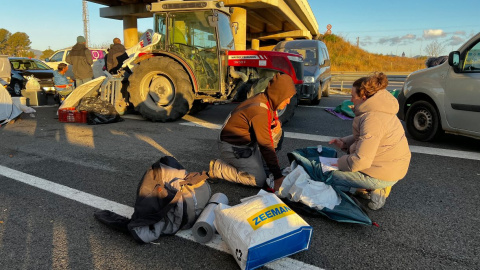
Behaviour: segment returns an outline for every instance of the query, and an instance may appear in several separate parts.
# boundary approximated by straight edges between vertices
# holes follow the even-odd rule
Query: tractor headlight
[[[312,76],[304,76],[304,83],[313,83],[315,82],[315,78]]]

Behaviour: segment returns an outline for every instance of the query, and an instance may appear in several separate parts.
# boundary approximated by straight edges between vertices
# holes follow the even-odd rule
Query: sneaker
[[[215,178],[214,175],[214,167],[216,160],[217,159],[212,159],[209,164],[209,170],[207,174],[208,174],[209,178]]]
[[[208,177],[207,182],[209,182],[211,184],[215,184],[219,182],[219,179],[214,176],[214,167],[216,160],[217,159],[212,159],[209,164],[209,171],[207,173]]]
[[[384,205],[386,201],[387,196],[388,197],[391,190],[391,187],[385,187],[387,188],[373,190],[370,194],[370,200],[372,200],[368,203],[368,207],[373,210],[377,210],[381,209]]]

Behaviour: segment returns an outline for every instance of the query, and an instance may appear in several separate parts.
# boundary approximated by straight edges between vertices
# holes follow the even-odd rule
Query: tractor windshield
[[[233,35],[231,30],[229,17],[223,13],[219,13],[219,23],[218,21],[219,36],[221,49],[225,50],[235,50],[234,41]]]
[[[168,38],[169,42],[168,50],[178,55],[188,63],[193,68],[199,85],[200,91],[208,91],[206,92],[218,91],[219,87],[219,67],[216,28],[217,24],[215,23],[213,11],[210,10],[206,11],[182,12],[169,14]]]

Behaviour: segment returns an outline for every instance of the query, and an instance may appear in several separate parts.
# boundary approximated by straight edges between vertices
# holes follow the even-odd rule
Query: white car
[[[408,133],[416,140],[425,141],[432,141],[444,132],[467,136],[480,139],[480,32],[469,40],[457,50],[450,53],[447,62],[434,67],[421,70],[412,73],[406,78],[404,86],[398,97],[400,107],[398,117],[405,122]]]
[[[56,51],[51,57],[47,58],[44,60],[48,66],[50,66],[53,70],[57,70],[58,66],[58,64],[63,63],[67,64],[66,59],[67,55],[71,52],[71,47]],[[91,50],[92,57],[94,64],[91,66],[95,65],[96,61],[99,60],[102,62],[102,67],[104,63],[104,57],[108,50],[104,49],[95,49],[89,48],[90,52]],[[68,72],[67,70],[66,76],[71,78],[74,79],[73,70],[70,65]]]
[[[56,70],[58,66],[58,64],[62,63],[66,63],[66,58],[69,53],[70,53],[71,49],[72,48],[67,48],[65,49],[59,50],[54,53],[51,57],[45,59],[45,61],[49,67],[50,66],[52,69]],[[88,49],[91,51],[92,57],[94,62],[98,60],[99,59],[103,59],[108,50],[104,49]]]

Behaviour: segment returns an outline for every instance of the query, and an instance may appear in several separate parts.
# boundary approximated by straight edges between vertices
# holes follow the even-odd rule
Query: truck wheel
[[[278,117],[282,124],[284,124],[288,122],[293,116],[296,108],[298,104],[298,99],[296,95],[294,95],[291,99],[289,105],[288,103],[287,107],[282,110],[278,110],[277,113]]]
[[[441,127],[440,118],[438,113],[435,107],[430,103],[426,101],[415,101],[410,107],[407,112],[406,117],[406,125],[408,133],[415,139],[421,141],[431,141],[438,137],[443,131]]]
[[[322,96],[321,89],[319,89],[316,96],[311,99],[310,101],[310,105],[318,105],[320,102]]]
[[[327,82],[324,86],[322,90],[322,96],[325,97],[329,97],[330,83],[332,82],[328,81],[330,82]]]
[[[142,61],[129,78],[129,86],[128,91],[130,95],[130,101],[138,112],[144,117],[153,121],[174,121],[184,116],[191,109],[193,102],[193,92],[191,83],[188,75],[179,63],[167,57],[154,57],[149,59]]]

